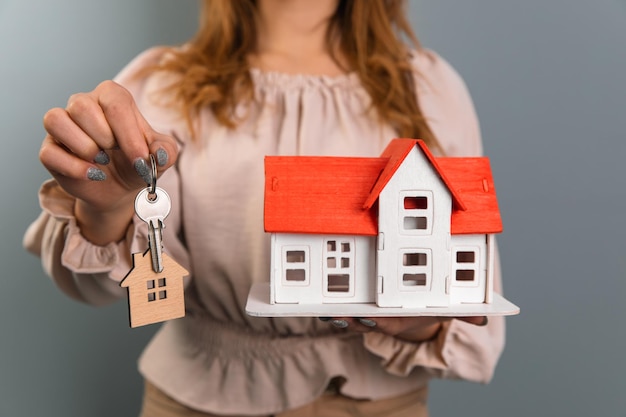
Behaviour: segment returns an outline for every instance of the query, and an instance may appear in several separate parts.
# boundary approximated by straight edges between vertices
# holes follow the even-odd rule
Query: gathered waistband
[[[331,332],[312,335],[281,335],[267,331],[260,331],[241,324],[219,322],[206,317],[199,318],[193,317],[186,317],[175,322],[185,338],[191,342],[189,345],[193,345],[207,352],[218,352],[229,357],[252,357],[268,359],[268,355],[280,357],[298,350],[320,344],[356,343],[362,347],[361,334],[348,332]]]

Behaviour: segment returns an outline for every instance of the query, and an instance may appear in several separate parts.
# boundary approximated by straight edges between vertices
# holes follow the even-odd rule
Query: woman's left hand
[[[448,317],[386,317],[364,318],[346,317],[344,318],[320,318],[324,321],[328,321],[336,327],[350,329],[358,332],[365,333],[375,331],[407,341],[414,342],[420,342],[433,339],[438,333],[444,323],[453,319]],[[487,317],[483,316],[475,317],[459,317],[455,319],[479,326],[483,326],[487,324]]]

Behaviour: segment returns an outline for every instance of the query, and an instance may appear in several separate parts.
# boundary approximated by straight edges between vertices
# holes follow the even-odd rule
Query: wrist
[[[117,204],[115,208],[104,210],[98,209],[82,200],[76,200],[74,211],[77,224],[83,236],[92,243],[100,246],[104,246],[112,242],[117,242],[124,238],[125,235],[134,214],[134,206],[132,199],[128,201],[124,201]]]

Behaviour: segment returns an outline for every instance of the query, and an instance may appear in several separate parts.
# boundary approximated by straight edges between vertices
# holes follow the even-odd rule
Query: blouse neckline
[[[332,76],[328,75],[302,74],[295,74],[264,70],[254,67],[249,70],[255,85],[263,87],[296,88],[316,87],[345,88],[352,88],[360,86],[360,81],[358,75],[354,72]]]

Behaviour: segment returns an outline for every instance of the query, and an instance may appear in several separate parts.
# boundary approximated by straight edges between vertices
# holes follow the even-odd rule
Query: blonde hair
[[[430,147],[439,147],[437,141],[422,115],[414,85],[414,69],[410,62],[410,50],[402,40],[403,35],[407,38],[413,48],[418,49],[420,45],[405,16],[406,1],[402,0],[340,0],[337,9],[331,19],[327,36],[328,51],[333,55],[336,48],[330,47],[338,38],[339,45],[338,52],[349,67],[344,69],[357,74],[380,118],[394,127],[400,136],[423,139]],[[155,68],[180,74],[175,83],[169,87],[190,125],[201,109],[209,107],[219,122],[229,127],[236,127],[238,120],[233,116],[236,105],[254,98],[253,83],[247,58],[255,49],[257,9],[255,0],[202,0],[199,31],[185,48],[171,50],[173,56]],[[338,64],[337,57],[332,55]]]

